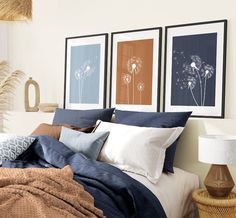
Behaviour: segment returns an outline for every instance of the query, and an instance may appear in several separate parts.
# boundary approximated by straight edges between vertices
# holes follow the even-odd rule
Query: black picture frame
[[[162,27],[155,27],[153,28],[149,28],[132,30],[113,32],[111,34],[111,48],[110,73],[111,71],[110,78],[110,107],[115,107],[119,109],[127,110],[142,111],[153,111],[155,112],[160,110],[160,99],[161,97],[160,92],[161,70],[161,60],[162,38]],[[130,104],[128,100],[126,103],[117,103],[116,99],[117,89],[116,90],[117,84],[117,76],[118,72],[117,68],[119,60],[119,55],[118,44],[123,42],[128,43],[132,43],[135,41],[137,44],[133,46],[137,46],[137,49],[133,49],[131,44],[131,50],[129,50],[130,54],[129,60],[134,56],[137,59],[136,51],[143,48],[145,50],[147,47],[144,46],[144,44],[138,43],[144,40],[153,40],[153,48],[152,46],[153,51],[152,56],[153,54],[152,63],[152,74],[153,78],[152,83],[151,103],[145,105],[140,102],[140,104],[134,103]],[[140,90],[144,87],[140,85]],[[128,74],[133,75],[130,71]],[[139,60],[136,59],[138,65]],[[138,90],[138,84],[136,84],[137,88]],[[127,72],[129,70],[125,69]],[[142,72],[140,70],[140,75]],[[144,86],[147,84],[143,84]]]
[[[224,118],[225,102],[225,85],[226,63],[227,35],[227,19],[219,20],[203,22],[166,26],[165,29],[165,48],[164,71],[164,86],[163,109],[164,112],[180,111],[192,111],[192,117]]]
[[[99,34],[88,35],[69,37],[65,38],[65,65],[64,88],[64,102],[63,106],[67,109],[91,109],[106,108],[107,75],[107,64],[108,42],[108,33],[103,33]],[[74,81],[73,82],[71,78],[78,80],[79,85],[76,85]],[[71,88],[72,84],[75,89]],[[73,78],[74,75],[77,78]],[[76,71],[74,70],[76,67]]]

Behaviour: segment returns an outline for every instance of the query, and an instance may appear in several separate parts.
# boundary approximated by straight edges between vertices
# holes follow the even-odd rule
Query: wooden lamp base
[[[227,166],[228,165],[220,165],[212,164],[210,169],[205,179],[204,183],[209,194],[214,197],[221,198],[227,197],[230,193],[234,186],[234,182],[232,177]]]

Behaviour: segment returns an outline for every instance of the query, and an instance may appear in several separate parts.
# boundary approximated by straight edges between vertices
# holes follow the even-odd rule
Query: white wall
[[[4,60],[8,59],[8,27],[7,23],[3,22],[1,23],[0,24],[0,60]]]
[[[190,0],[166,0],[164,1],[152,0],[50,0],[33,0],[33,18],[32,22],[19,22],[9,23],[9,60],[13,69],[21,69],[38,82],[41,88],[41,102],[58,102],[62,107],[63,99],[64,65],[65,47],[64,45],[65,37],[126,30],[147,28],[186,23],[224,19],[228,19],[228,36],[227,59],[226,88],[226,103],[225,107],[227,120],[205,119],[192,119],[189,123],[178,149],[176,165],[188,170],[193,171],[203,177],[209,165],[197,163],[197,137],[199,133],[216,133],[220,132],[236,134],[235,122],[236,114],[236,104],[235,98],[236,88],[235,84],[236,78],[236,14],[235,12],[236,4],[235,0],[229,0],[225,1],[217,0],[200,0],[196,1]],[[23,86],[18,91],[15,107],[16,110],[23,110]],[[233,168],[234,174],[236,179],[236,168]]]

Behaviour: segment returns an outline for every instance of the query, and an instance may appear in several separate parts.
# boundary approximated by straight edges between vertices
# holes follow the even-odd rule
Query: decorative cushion
[[[97,120],[101,120],[105,121],[110,122],[114,111],[114,108],[108,109],[102,109],[82,110],[61,109],[57,108],[54,116],[53,123],[55,125],[67,124],[82,127],[90,127],[95,125]]]
[[[11,133],[0,133],[0,143],[7,140],[8,139],[12,137],[16,137],[18,135]]]
[[[99,156],[99,160],[110,163],[123,170],[131,172],[145,176],[153,183],[157,182],[162,172],[164,161],[166,148],[172,144],[179,136],[183,129],[183,127],[169,128],[160,128],[140,127],[120,124],[104,122],[99,123],[94,133],[108,131],[110,132],[109,136],[102,149]]]
[[[116,110],[115,113],[115,122],[118,123],[122,124],[138,126],[143,127],[169,128],[176,127],[181,126],[179,127],[184,127],[188,119],[191,114],[191,112],[165,112],[161,113],[151,112],[142,112],[126,111]],[[163,171],[166,172],[174,173],[173,166],[174,159],[176,148],[178,138],[172,144],[171,146],[167,148],[166,153]]]
[[[0,163],[5,160],[14,160],[21,154],[26,150],[27,150],[30,145],[34,142],[35,138],[31,137],[22,136],[8,135],[2,134],[4,135],[0,135],[0,139],[1,138],[5,140],[0,140]]]
[[[94,160],[96,160],[103,145],[109,134],[109,132],[107,131],[95,133],[87,133],[80,132],[63,127],[62,128],[61,135],[59,141],[63,143],[73,151],[75,152],[79,152],[83,154],[88,158]]]
[[[94,128],[94,126],[92,127],[82,128],[74,126],[68,125],[69,124],[58,125],[54,125],[43,123],[42,123],[30,134],[33,135],[47,135],[52,137],[58,140],[59,140],[61,132],[62,126],[69,128],[74,130],[83,132],[88,133],[92,132]]]

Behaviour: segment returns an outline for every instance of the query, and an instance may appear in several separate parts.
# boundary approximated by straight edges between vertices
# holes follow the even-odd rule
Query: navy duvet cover
[[[49,167],[62,168],[67,165],[70,165],[74,173],[74,179],[84,186],[85,190],[89,192],[95,199],[95,206],[103,210],[105,216],[109,218],[165,218],[166,216],[164,211],[159,201],[147,188],[118,169],[108,164],[96,161],[92,161],[87,159],[82,155],[78,153],[75,153],[68,148],[62,143],[48,136],[38,136],[34,143],[30,147],[30,148],[14,161],[7,161],[3,163],[2,167],[15,168],[23,168],[36,167],[47,168]]]

